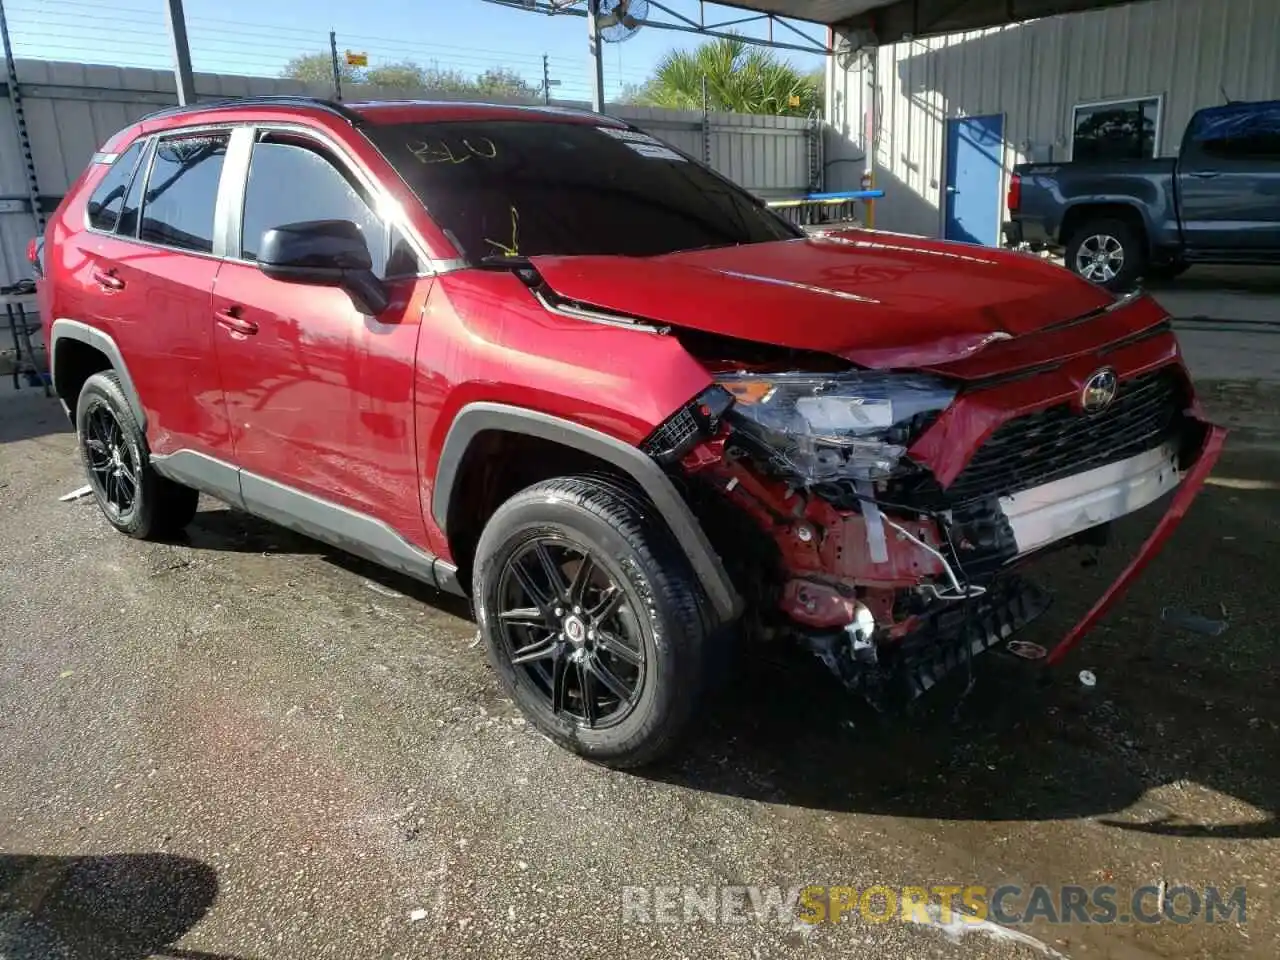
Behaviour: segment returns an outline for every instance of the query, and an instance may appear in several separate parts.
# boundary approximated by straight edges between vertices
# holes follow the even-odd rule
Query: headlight
[[[717,381],[737,400],[729,415],[737,426],[765,446],[775,466],[808,482],[822,482],[840,478],[875,480],[887,478],[899,472],[899,461],[914,438],[955,397],[955,390],[936,377],[870,371],[821,374],[793,372],[765,375],[744,373],[720,376]]]

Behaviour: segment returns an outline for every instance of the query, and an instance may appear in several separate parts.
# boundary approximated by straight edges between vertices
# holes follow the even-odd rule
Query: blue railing
[[[871,218],[862,214],[856,205],[884,197],[884,190],[854,190],[834,192],[811,193],[801,197],[767,201],[767,206],[775,210],[792,222],[801,226],[861,219],[865,224],[871,222]]]

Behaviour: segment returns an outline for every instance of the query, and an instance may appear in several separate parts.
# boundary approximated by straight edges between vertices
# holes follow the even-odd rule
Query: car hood
[[[534,257],[531,261],[553,291],[568,300],[657,322],[733,338],[837,355],[865,367],[939,367],[957,362],[986,349],[1098,311],[1114,303],[1113,296],[1061,268],[1026,255],[977,246],[868,231],[847,231],[803,239],[699,250],[645,258],[604,256]]]

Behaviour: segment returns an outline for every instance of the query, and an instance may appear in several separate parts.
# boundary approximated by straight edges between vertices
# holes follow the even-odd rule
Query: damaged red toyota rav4
[[[609,117],[547,109],[432,103],[349,104],[270,98],[164,110],[111,137],[60,206],[39,253],[39,291],[57,392],[73,417],[89,481],[109,523],[133,537],[169,537],[194,519],[198,491],[471,599],[497,678],[530,720],[555,741],[596,761],[626,766],[652,761],[678,742],[719,659],[766,639],[812,649],[848,688],[878,701],[909,700],[1043,612],[1050,594],[1026,578],[1023,561],[1051,547],[1094,541],[1109,522],[1169,494],[1165,515],[1122,576],[1047,657],[1058,661],[1098,619],[1176,526],[1218,455],[1224,433],[1201,420],[1167,314],[1147,296],[1116,297],[1053,265],[998,250],[851,229],[808,238],[729,181],[642,132]]]

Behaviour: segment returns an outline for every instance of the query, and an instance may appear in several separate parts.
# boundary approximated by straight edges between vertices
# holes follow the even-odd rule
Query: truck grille
[[[995,430],[945,492],[948,502],[960,503],[983,496],[1004,496],[1142,453],[1168,439],[1175,431],[1180,407],[1179,386],[1172,368],[1164,368],[1120,382],[1116,398],[1108,408],[1094,415],[1083,414],[1064,404],[1011,420]]]

